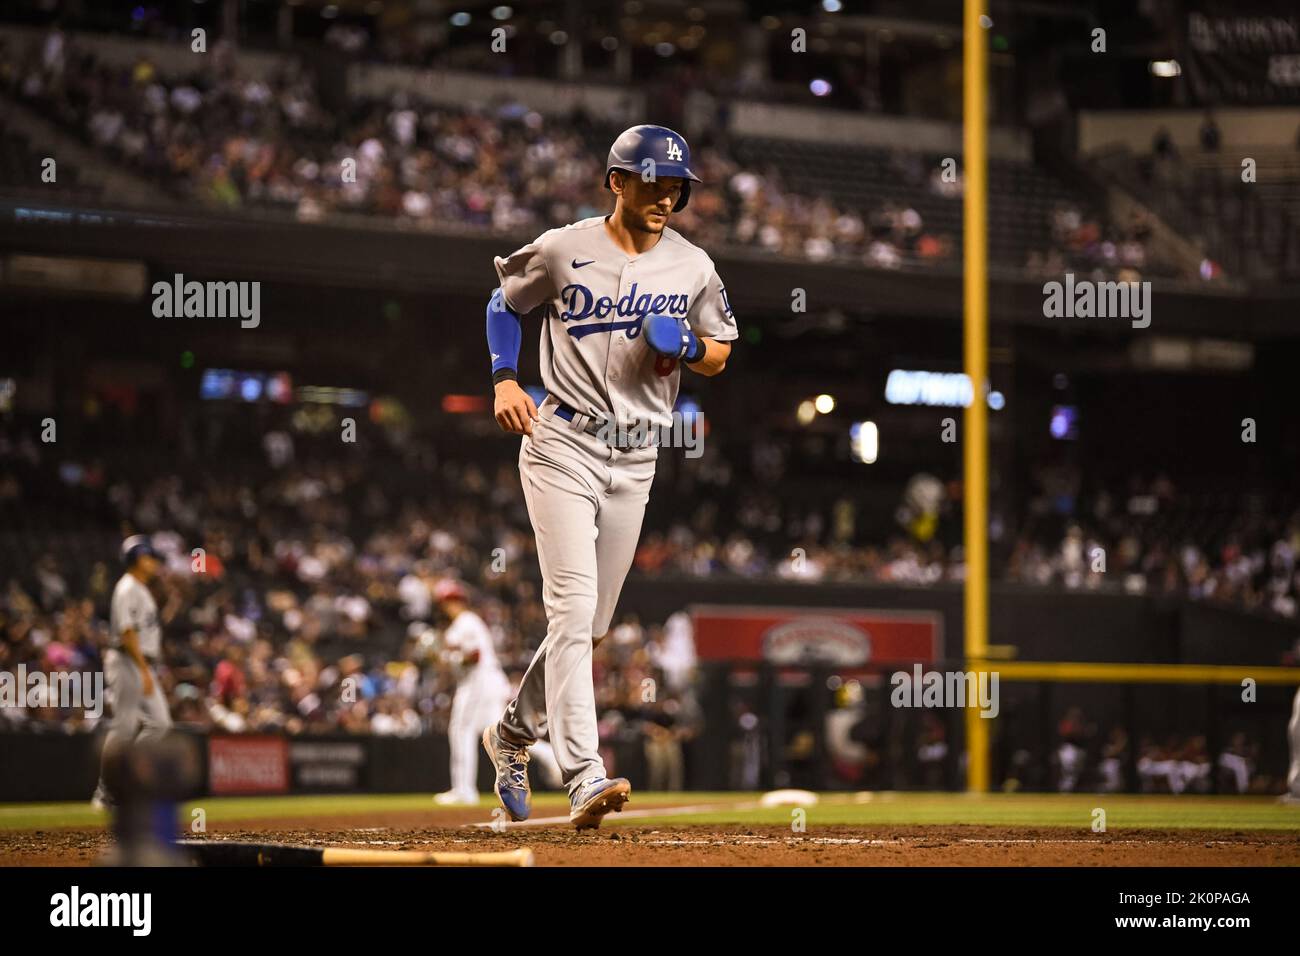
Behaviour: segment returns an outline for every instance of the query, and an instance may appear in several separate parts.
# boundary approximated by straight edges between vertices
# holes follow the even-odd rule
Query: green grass
[[[1300,831],[1300,808],[1278,805],[1272,798],[1238,797],[1025,794],[970,796],[962,794],[893,792],[864,795],[826,794],[817,804],[806,807],[808,832],[826,824],[870,827],[934,824],[1090,828],[1094,807],[1105,809],[1107,830],[1142,828],[1185,828],[1235,830],[1269,829]],[[430,812],[430,825],[436,825],[435,808],[430,794],[399,794],[226,798],[209,798],[186,805],[205,809],[209,823],[354,815],[358,826],[384,826],[383,814],[391,812]],[[654,804],[681,806],[709,805],[698,813],[660,817],[612,818],[612,822],[623,825],[706,825],[790,824],[792,807],[737,809],[737,805],[756,802],[758,793],[637,793],[628,810],[639,810]],[[43,804],[0,804],[0,831],[103,826],[106,817],[83,803],[47,803]],[[563,795],[537,794],[534,817],[561,815],[568,807]],[[485,821],[496,799],[484,796],[481,801]]]

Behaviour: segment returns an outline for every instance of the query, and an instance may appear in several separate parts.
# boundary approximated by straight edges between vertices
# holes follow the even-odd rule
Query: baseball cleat
[[[628,779],[596,777],[583,782],[571,797],[570,821],[578,830],[599,827],[602,817],[611,811],[621,812],[623,806],[630,798],[631,787]]]
[[[518,822],[527,819],[531,810],[531,795],[527,773],[527,766],[529,758],[528,748],[511,744],[501,738],[495,726],[490,726],[484,730],[482,739],[484,748],[492,761],[495,773],[494,789],[501,805],[513,821]]]

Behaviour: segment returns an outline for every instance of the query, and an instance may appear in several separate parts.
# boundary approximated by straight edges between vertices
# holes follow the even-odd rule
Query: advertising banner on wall
[[[1189,0],[1186,9],[1187,76],[1194,96],[1202,104],[1282,105],[1300,103],[1300,7],[1292,0]]]
[[[296,740],[290,743],[289,758],[295,791],[353,791],[362,788],[364,768],[366,764],[366,747],[364,741]]]
[[[937,612],[832,608],[765,607],[736,605],[699,605],[691,607],[697,656],[700,660],[763,661],[778,665],[801,666],[823,665],[838,668],[859,668],[875,662],[933,662],[943,658],[942,615]]]
[[[289,770],[288,743],[284,738],[252,736],[214,736],[208,739],[209,791],[215,795],[277,794],[288,792],[290,779]]]

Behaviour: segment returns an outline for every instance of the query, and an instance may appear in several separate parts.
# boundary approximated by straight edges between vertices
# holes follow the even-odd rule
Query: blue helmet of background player
[[[686,207],[689,198],[690,182],[703,182],[692,170],[689,145],[681,135],[665,127],[653,125],[638,125],[625,130],[615,141],[608,154],[605,187],[610,189],[610,174],[615,168],[637,175],[646,175],[648,181],[662,177],[678,177],[682,179],[682,192],[672,211],[677,212]]]
[[[121,548],[121,554],[124,565],[128,569],[134,567],[141,557],[148,556],[160,561],[163,557],[154,547],[148,536],[144,535],[133,535],[124,541]]]

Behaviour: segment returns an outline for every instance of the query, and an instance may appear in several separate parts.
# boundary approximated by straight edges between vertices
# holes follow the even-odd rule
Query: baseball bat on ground
[[[457,852],[359,849],[339,847],[313,847],[203,840],[180,840],[176,845],[200,866],[229,867],[316,866],[442,866],[525,867],[534,865],[533,852],[526,847],[508,851],[486,852]]]

